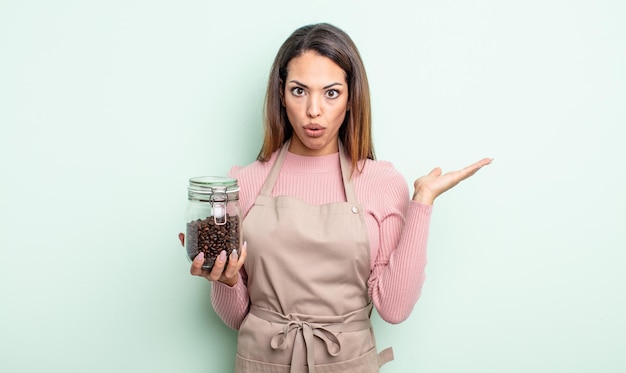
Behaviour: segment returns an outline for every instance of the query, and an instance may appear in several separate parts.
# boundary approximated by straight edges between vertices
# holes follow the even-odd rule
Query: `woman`
[[[393,358],[389,349],[378,354],[370,321],[372,305],[386,322],[399,323],[409,316],[421,292],[426,261],[426,247],[432,204],[437,197],[492,161],[486,158],[461,170],[444,174],[439,167],[414,181],[414,191],[411,201],[406,181],[390,163],[375,160],[371,134],[371,116],[368,83],[364,67],[356,46],[345,32],[329,24],[315,24],[299,28],[282,44],[271,69],[265,104],[265,136],[257,161],[243,168],[234,167],[229,175],[239,180],[244,242],[239,255],[234,251],[226,265],[226,253],[222,251],[210,273],[201,269],[204,258],[202,253],[192,262],[191,273],[214,282],[211,295],[213,307],[226,324],[239,331],[235,372],[379,372],[379,366]]]

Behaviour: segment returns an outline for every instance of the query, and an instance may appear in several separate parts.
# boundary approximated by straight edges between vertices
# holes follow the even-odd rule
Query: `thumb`
[[[442,173],[442,169],[439,167],[435,167],[434,169],[430,171],[429,176],[440,176]]]

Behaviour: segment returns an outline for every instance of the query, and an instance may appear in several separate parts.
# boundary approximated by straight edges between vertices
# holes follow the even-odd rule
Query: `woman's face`
[[[306,51],[301,55],[292,59],[287,66],[287,75],[282,96],[288,119],[293,129],[294,134],[290,144],[289,151],[298,155],[313,156],[319,156],[332,154],[338,151],[338,133],[348,110],[348,86],[345,72],[332,60],[313,51]]]

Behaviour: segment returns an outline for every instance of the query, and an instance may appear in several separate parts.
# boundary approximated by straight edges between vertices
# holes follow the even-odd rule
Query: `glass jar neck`
[[[212,202],[226,202],[236,200],[239,198],[239,187],[236,179],[221,177],[206,176],[202,177],[189,178],[188,197],[190,200],[194,200]]]

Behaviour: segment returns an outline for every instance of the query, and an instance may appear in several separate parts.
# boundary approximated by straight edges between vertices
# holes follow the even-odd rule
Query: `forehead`
[[[305,51],[304,53],[290,60],[287,66],[287,81],[294,79],[298,80],[303,79],[311,81],[321,81],[332,80],[336,82],[345,83],[346,81],[346,74],[344,70],[331,59],[313,51]]]

